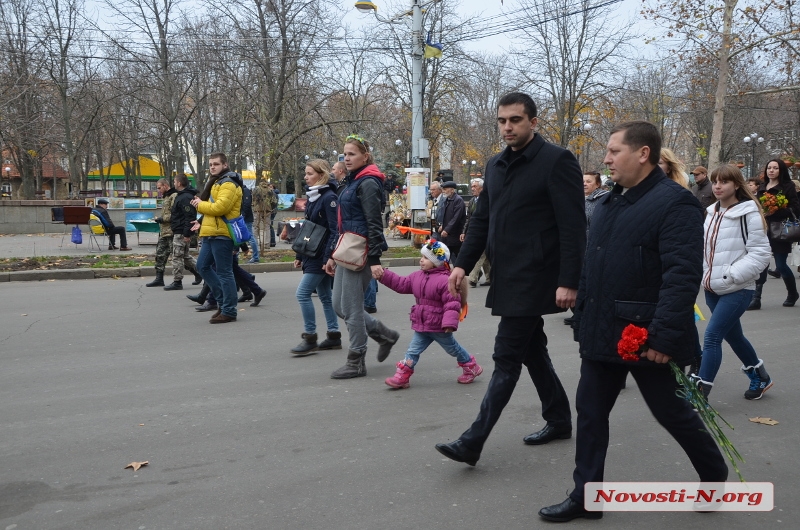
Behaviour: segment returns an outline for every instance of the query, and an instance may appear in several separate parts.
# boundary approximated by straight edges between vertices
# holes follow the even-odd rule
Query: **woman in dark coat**
[[[306,221],[325,226],[329,231],[329,236],[319,256],[311,257],[297,255],[294,264],[295,269],[302,267],[303,276],[297,288],[296,295],[304,321],[304,330],[301,343],[290,351],[297,356],[309,355],[319,350],[341,349],[341,334],[339,330],[338,321],[332,302],[332,278],[322,269],[330,257],[338,237],[337,217],[338,199],[335,182],[329,182],[330,168],[326,161],[318,159],[309,161],[305,169],[305,179],[308,200],[305,211]],[[327,326],[327,339],[321,343],[317,344],[315,309],[310,295],[316,291],[322,304]]]
[[[796,189],[790,178],[788,169],[785,163],[779,159],[772,159],[767,164],[765,171],[765,182],[760,185],[758,191],[758,199],[763,202],[763,197],[770,195],[782,195],[788,200],[788,205],[773,212],[764,212],[768,226],[774,223],[794,218],[800,211],[800,204]],[[791,251],[792,243],[772,238],[771,231],[767,231],[777,271],[783,279],[787,290],[787,298],[783,303],[783,307],[793,307],[800,297],[792,270],[787,264],[787,259]],[[766,268],[757,282],[756,289],[750,309],[760,309],[761,292],[766,279]]]

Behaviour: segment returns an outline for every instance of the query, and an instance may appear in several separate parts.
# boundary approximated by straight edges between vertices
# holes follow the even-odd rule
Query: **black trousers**
[[[470,428],[461,435],[460,439],[465,446],[475,451],[481,451],[486,440],[512,395],[524,365],[527,369],[542,403],[542,416],[548,424],[557,427],[571,427],[571,411],[568,397],[553,367],[547,348],[547,338],[543,329],[544,322],[541,316],[529,317],[502,317],[498,327],[493,356],[495,367],[477,418]]]
[[[703,422],[688,401],[676,395],[677,384],[669,366],[631,366],[583,359],[581,367],[581,375],[576,398],[577,417],[576,466],[573,476],[575,488],[569,497],[583,505],[584,485],[588,482],[602,482],[604,478],[604,465],[609,442],[609,416],[629,371],[637,383],[643,398],[655,418],[682,447],[703,482],[724,482],[728,474],[727,464],[713,439],[707,431]],[[636,451],[630,456],[644,458],[660,450],[657,446],[648,451]]]
[[[126,231],[124,226],[115,226],[112,228],[106,230],[107,234],[109,238],[109,246],[115,246],[115,236],[118,235],[120,236],[120,246],[124,248],[128,246],[127,244]]]

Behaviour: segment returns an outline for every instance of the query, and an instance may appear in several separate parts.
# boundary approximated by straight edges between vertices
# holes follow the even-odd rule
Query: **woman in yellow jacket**
[[[225,219],[234,219],[240,215],[243,182],[237,173],[230,171],[225,153],[212,153],[209,158],[210,177],[202,193],[192,200],[192,204],[203,217],[199,235],[202,239],[202,245],[197,261],[198,271],[208,285],[219,305],[219,311],[212,316],[210,324],[234,322],[237,317],[237,289],[232,269],[234,247],[228,231]]]

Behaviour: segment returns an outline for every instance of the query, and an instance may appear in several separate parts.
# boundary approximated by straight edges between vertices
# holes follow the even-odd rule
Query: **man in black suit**
[[[447,246],[450,251],[450,258],[452,263],[456,259],[460,250],[462,244],[461,237],[466,220],[466,206],[463,200],[457,193],[457,185],[452,180],[441,184],[442,192],[444,196],[444,204],[439,207],[443,209],[441,216],[442,222],[440,228],[440,240]]]
[[[495,367],[477,418],[470,428],[451,444],[436,444],[437,451],[454,460],[475,466],[485,442],[512,394],[521,372],[522,364],[526,366],[542,402],[542,415],[547,423],[542,429],[524,438],[526,444],[537,445],[571,437],[572,429],[569,400],[553,367],[547,349],[547,338],[544,332],[542,315],[562,312],[574,305],[578,287],[586,234],[582,172],[574,155],[565,149],[546,142],[537,133],[537,108],[530,96],[520,93],[511,93],[502,97],[498,105],[498,129],[508,148],[487,162],[484,184],[463,245],[450,278],[450,291],[455,294],[484,251],[492,264],[492,280],[486,303],[494,315],[501,316],[493,353]]]

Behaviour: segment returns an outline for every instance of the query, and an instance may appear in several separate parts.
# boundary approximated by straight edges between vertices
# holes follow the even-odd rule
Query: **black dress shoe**
[[[253,300],[253,296],[251,291],[250,293],[243,294],[238,298],[238,302],[241,303]]]
[[[768,269],[767,273],[771,276],[775,278],[780,278],[781,276],[780,272],[779,272],[776,270],[774,270]]]
[[[462,462],[471,466],[475,466],[480,457],[480,453],[466,448],[462,443],[460,439],[458,439],[448,444],[440,443],[435,446],[436,450],[445,456],[457,462]]]
[[[196,311],[203,312],[214,311],[218,310],[218,305],[216,304],[210,304],[207,300],[203,305],[195,308]]]
[[[525,437],[523,442],[528,445],[542,445],[557,439],[569,439],[572,435],[572,430],[571,426],[564,428],[557,428],[548,424],[544,428]]]
[[[573,317],[569,317],[564,319],[564,324],[570,326],[574,323],[574,319]]]
[[[604,513],[600,511],[588,511],[584,509],[583,505],[568,497],[566,500],[559,504],[546,507],[541,509],[538,513],[542,518],[548,521],[559,522],[567,522],[577,518],[596,519],[601,519]]]

